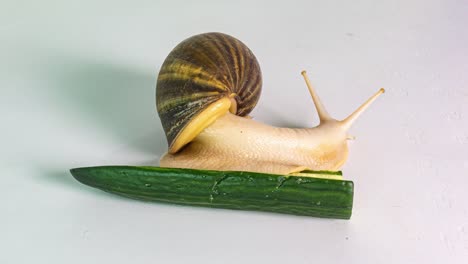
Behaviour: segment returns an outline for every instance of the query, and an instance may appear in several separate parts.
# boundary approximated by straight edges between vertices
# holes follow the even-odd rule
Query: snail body
[[[250,171],[267,173],[286,174],[297,172],[307,169],[322,170],[338,169],[346,158],[348,151],[345,131],[334,129],[330,123],[321,127],[300,129],[284,128],[277,128],[249,119],[226,113],[201,133],[179,153],[165,155],[160,162],[163,167],[176,167],[183,165],[187,168],[221,170]],[[332,138],[341,140],[328,140]]]
[[[253,120],[247,116],[256,104],[261,92],[262,78],[259,65],[253,53],[240,41],[230,36],[220,33],[204,33],[187,39],[173,49],[163,64],[159,73],[156,92],[157,109],[168,141],[169,151],[160,160],[160,167],[171,167],[201,169],[249,171],[279,174],[289,174],[306,170],[338,170],[346,161],[348,154],[347,141],[349,137],[347,131],[356,119],[384,90],[380,90],[370,98],[346,119],[339,121],[330,117],[321,102],[304,71],[302,73],[316,107],[321,123],[315,128],[278,128]]]

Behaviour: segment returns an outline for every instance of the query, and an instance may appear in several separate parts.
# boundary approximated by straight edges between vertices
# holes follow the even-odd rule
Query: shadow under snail
[[[231,171],[247,171],[276,174],[291,174],[306,170],[338,170],[346,161],[348,154],[347,140],[352,138],[346,133],[358,116],[385,90],[381,89],[344,120],[336,120],[329,115],[310,82],[304,70],[302,73],[318,113],[320,121],[319,126],[312,128],[282,128],[270,126],[254,120],[248,116],[258,101],[262,87],[262,77],[259,65],[254,55],[248,47],[236,38],[220,33],[206,33],[193,36],[183,41],[172,50],[161,67],[157,81],[156,94],[157,109],[169,146],[168,152],[160,160],[160,167],[186,168]]]

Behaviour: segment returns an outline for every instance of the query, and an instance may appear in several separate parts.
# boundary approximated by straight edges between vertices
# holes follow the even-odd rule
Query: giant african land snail
[[[223,33],[205,33],[188,38],[173,49],[163,64],[158,77],[156,93],[157,108],[167,139],[169,147],[168,153],[161,158],[160,166],[199,169],[248,171],[278,174],[289,174],[306,170],[338,170],[346,161],[348,154],[347,141],[349,137],[347,131],[356,119],[385,89],[381,89],[348,117],[340,121],[334,119],[328,114],[312,86],[305,72],[302,72],[319,115],[320,124],[313,128],[283,128],[273,127],[256,121],[247,117],[259,99],[262,83],[260,67],[253,53],[240,41]]]

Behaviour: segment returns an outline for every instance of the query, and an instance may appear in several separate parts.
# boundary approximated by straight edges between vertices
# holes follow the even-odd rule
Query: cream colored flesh
[[[268,173],[287,174],[301,171],[306,169],[319,170],[338,170],[346,159],[348,152],[346,141],[346,131],[338,129],[337,121],[326,122],[315,128],[305,129],[278,128],[263,124],[253,120],[236,116],[228,112],[217,120],[196,137],[192,142],[176,154],[166,154],[160,161],[161,167],[175,167],[218,170],[250,171]]]
[[[338,121],[330,117],[313,88],[306,74],[302,72],[320,118],[319,126],[312,128],[297,129],[272,127],[249,118],[236,116],[227,111],[231,108],[229,99],[222,99],[223,103],[214,108],[219,117],[213,122],[212,118],[202,116],[199,120],[203,120],[203,129],[196,125],[189,131],[196,131],[203,130],[198,134],[188,133],[185,137],[190,139],[190,143],[175,153],[165,154],[160,161],[160,167],[190,168],[197,169],[237,171],[247,171],[277,174],[289,174],[293,176],[297,173],[304,170],[338,170],[346,161],[348,154],[347,140],[351,137],[346,133],[357,117],[385,90],[381,89],[343,121]]]

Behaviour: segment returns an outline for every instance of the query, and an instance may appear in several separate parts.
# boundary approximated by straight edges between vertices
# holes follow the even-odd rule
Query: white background
[[[195,1],[188,3],[173,1],[19,1],[1,1],[0,17],[0,263],[380,263],[468,263],[468,1],[406,1],[284,1],[280,4],[269,1]],[[351,221],[322,219],[263,213],[187,207],[139,202],[104,193],[76,182],[67,171],[73,167],[112,164],[155,164],[167,147],[156,112],[154,96],[157,73],[165,57],[176,44],[189,36],[208,31],[221,31],[239,38],[251,48],[260,62],[264,78],[264,91],[253,116],[258,120],[278,126],[309,127],[317,125],[317,116],[299,71],[306,69],[329,111],[338,118],[343,118],[380,87],[388,90],[357,122],[350,132],[358,138],[350,144],[350,158],[343,169],[345,177],[355,182],[355,199]]]

